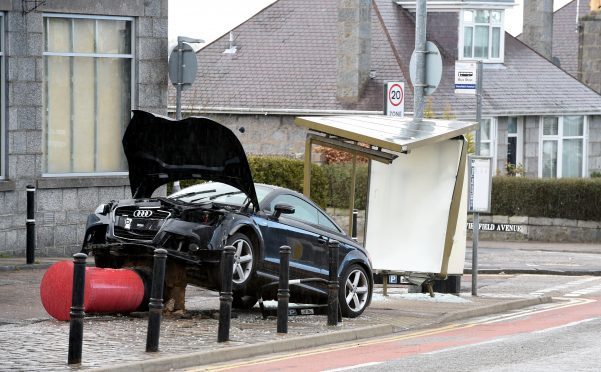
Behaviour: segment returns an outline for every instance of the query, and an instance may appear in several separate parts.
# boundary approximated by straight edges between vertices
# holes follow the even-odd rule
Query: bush
[[[249,162],[254,181],[258,183],[262,183],[274,185],[291,189],[296,191],[302,193],[303,189],[304,169],[304,162],[300,160],[283,157],[271,156],[249,156]],[[324,171],[320,165],[312,164],[312,170],[311,193],[311,199],[323,208],[327,206],[327,179]]]
[[[493,177],[493,182],[491,200],[492,214],[496,215],[559,218],[582,220],[601,220],[601,179],[574,179],[536,179],[520,177]]]
[[[328,206],[340,208],[349,208],[349,202],[351,187],[350,187],[352,168],[352,163],[336,163],[321,166],[325,172],[328,183],[327,195],[328,193]],[[367,163],[356,163],[356,170],[355,197],[355,208],[360,209],[365,209],[367,198],[368,172],[368,167]]]

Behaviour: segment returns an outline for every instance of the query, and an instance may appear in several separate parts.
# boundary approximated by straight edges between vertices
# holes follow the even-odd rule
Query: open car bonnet
[[[192,117],[177,121],[151,114],[143,111],[136,110],[126,130],[122,141],[129,168],[129,176],[133,198],[150,198],[155,189],[164,184],[178,180],[191,179],[211,180],[228,184],[244,192],[251,200],[255,209],[258,209],[258,203],[250,168],[243,147],[233,132],[226,127],[210,119],[201,117]]]

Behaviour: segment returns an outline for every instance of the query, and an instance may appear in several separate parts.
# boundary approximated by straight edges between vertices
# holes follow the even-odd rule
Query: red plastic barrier
[[[127,269],[108,269],[92,267],[86,267],[84,307],[86,313],[111,313],[118,312],[125,313],[135,311],[140,305],[144,297],[144,284],[142,279],[135,271]],[[72,300],[73,274],[73,262],[67,260],[55,263],[46,272],[40,284],[40,292],[42,303],[49,315],[59,320],[69,320]]]

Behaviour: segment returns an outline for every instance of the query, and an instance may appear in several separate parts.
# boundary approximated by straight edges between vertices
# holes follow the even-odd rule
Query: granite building
[[[121,137],[134,108],[165,115],[167,104],[167,0],[101,0],[92,2],[77,0],[0,0],[0,93],[2,97],[0,111],[0,254],[21,254],[25,251],[26,185],[36,186],[36,209],[37,255],[68,255],[80,249],[87,215],[102,201],[127,197],[130,193],[126,162],[121,146]]]

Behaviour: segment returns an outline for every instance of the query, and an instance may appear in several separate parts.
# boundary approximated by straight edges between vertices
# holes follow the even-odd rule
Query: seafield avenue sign
[[[486,223],[479,223],[479,231],[490,231],[513,232],[518,232],[523,234],[527,234],[527,229],[525,225],[508,224]],[[473,230],[473,223],[468,221],[467,226],[467,230]]]

